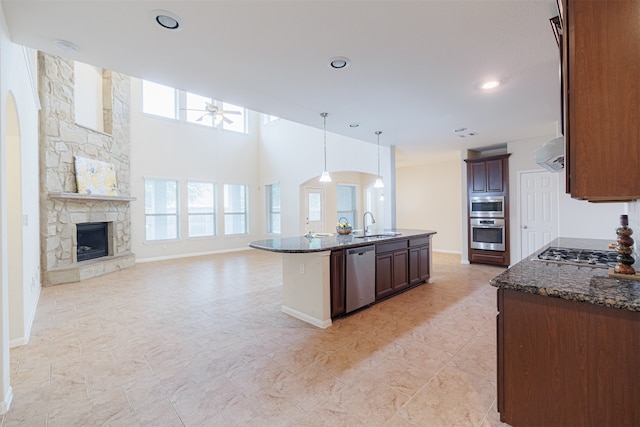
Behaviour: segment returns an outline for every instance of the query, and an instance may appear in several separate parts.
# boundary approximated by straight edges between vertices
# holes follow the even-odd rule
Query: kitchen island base
[[[330,251],[320,252],[283,254],[283,299],[282,312],[321,328],[326,328],[332,325],[329,300],[330,300]]]

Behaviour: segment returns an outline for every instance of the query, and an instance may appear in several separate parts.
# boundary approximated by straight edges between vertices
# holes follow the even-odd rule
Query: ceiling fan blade
[[[235,115],[239,115],[242,113],[239,111],[228,111],[224,110],[226,111],[221,111],[221,113],[226,114]]]
[[[234,122],[228,118],[223,116],[223,121],[228,124],[232,124]]]
[[[207,110],[200,109],[196,109],[184,108],[180,108],[180,110],[187,111],[198,111],[203,112]]]
[[[197,119],[196,118],[196,122],[199,122],[203,120],[203,118],[208,114],[206,113],[204,114]]]

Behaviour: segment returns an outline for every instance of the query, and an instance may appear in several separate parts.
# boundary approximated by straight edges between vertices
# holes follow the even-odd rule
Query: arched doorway
[[[6,204],[7,220],[6,227],[7,249],[8,295],[8,305],[9,339],[11,345],[22,344],[25,338],[25,323],[23,265],[23,228],[21,150],[21,141],[18,114],[16,105],[13,95],[9,92],[6,102],[6,132],[5,139],[6,143],[4,165],[6,180],[4,200]]]

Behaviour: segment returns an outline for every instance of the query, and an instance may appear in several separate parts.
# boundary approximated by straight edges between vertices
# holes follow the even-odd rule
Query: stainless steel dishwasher
[[[350,312],[374,302],[375,300],[375,245],[370,245],[347,250],[346,255],[346,313]]]

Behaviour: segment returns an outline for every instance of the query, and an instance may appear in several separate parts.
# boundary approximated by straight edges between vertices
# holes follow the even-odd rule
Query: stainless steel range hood
[[[535,161],[540,166],[551,172],[561,172],[564,168],[564,160],[565,156],[564,145],[564,137],[557,137],[544,144],[535,150]]]

